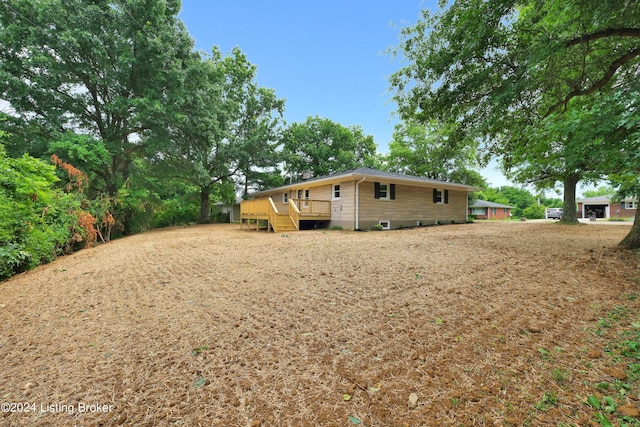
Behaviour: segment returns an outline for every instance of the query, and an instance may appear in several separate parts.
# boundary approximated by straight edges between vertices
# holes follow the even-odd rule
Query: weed
[[[341,230],[343,229],[342,226],[337,225],[332,227],[331,226],[331,230]]]
[[[543,360],[548,361],[554,360],[553,359],[553,357],[551,353],[547,350],[541,347],[538,350]]]
[[[608,316],[610,320],[618,321],[623,319],[627,317],[629,313],[629,307],[625,306],[615,306],[609,314]]]
[[[560,383],[562,383],[566,381],[570,376],[570,372],[567,370],[558,368],[554,368],[551,373],[552,376],[554,380]]]
[[[200,354],[204,351],[208,349],[208,347],[207,345],[203,345],[193,349],[191,353],[192,356],[196,356]]]
[[[552,406],[558,406],[557,394],[553,391],[549,391],[544,393],[541,399],[538,403],[534,404],[534,407],[539,410],[544,412]]]

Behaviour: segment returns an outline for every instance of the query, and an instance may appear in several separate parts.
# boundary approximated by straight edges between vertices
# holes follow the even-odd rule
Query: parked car
[[[563,209],[561,208],[547,208],[546,212],[547,218],[548,219],[561,219],[563,213]]]

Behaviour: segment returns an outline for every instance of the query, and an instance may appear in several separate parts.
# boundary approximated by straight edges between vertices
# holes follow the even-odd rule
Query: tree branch
[[[640,38],[640,29],[636,28],[609,28],[603,30],[581,35],[568,41],[565,46],[569,47],[581,44],[587,42],[600,39],[612,37],[623,37]]]
[[[632,50],[625,55],[612,62],[611,64],[601,79],[597,81],[589,87],[585,89],[571,90],[565,97],[565,98],[551,106],[543,117],[547,117],[559,108],[567,105],[572,98],[580,96],[588,96],[601,89],[612,79],[618,69],[625,64],[636,57],[640,56],[640,47]]]

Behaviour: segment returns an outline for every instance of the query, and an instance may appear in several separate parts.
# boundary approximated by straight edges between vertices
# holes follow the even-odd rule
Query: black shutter
[[[438,190],[437,189],[433,189],[433,203],[437,203]]]
[[[375,199],[379,199],[380,197],[380,184],[379,182],[375,182],[374,185],[374,195]]]
[[[395,200],[395,184],[390,184],[390,198],[391,200]]]
[[[444,190],[444,203],[447,204],[448,204],[449,193],[448,190]]]

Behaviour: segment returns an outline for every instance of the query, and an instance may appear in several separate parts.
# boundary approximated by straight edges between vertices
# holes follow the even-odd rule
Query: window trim
[[[282,197],[283,203],[288,203],[288,197],[289,199],[288,192],[284,192],[283,195],[283,199]]]
[[[378,224],[381,225],[383,230],[390,230],[391,228],[391,221],[389,220],[380,220],[379,219]],[[383,225],[383,223],[386,223],[387,225],[385,228]]]
[[[396,196],[396,186],[394,183],[386,182],[374,182],[374,198],[380,200],[387,201],[391,200],[395,200]],[[382,197],[380,193],[382,185],[386,186],[386,197]]]
[[[341,196],[341,184],[333,184],[332,187],[332,200],[340,200]],[[337,186],[337,190],[336,192],[336,188]],[[336,197],[336,193],[337,191],[337,195]]]
[[[444,189],[434,188],[433,191],[433,198],[432,200],[434,204],[448,204],[449,202],[449,191],[448,189]]]

